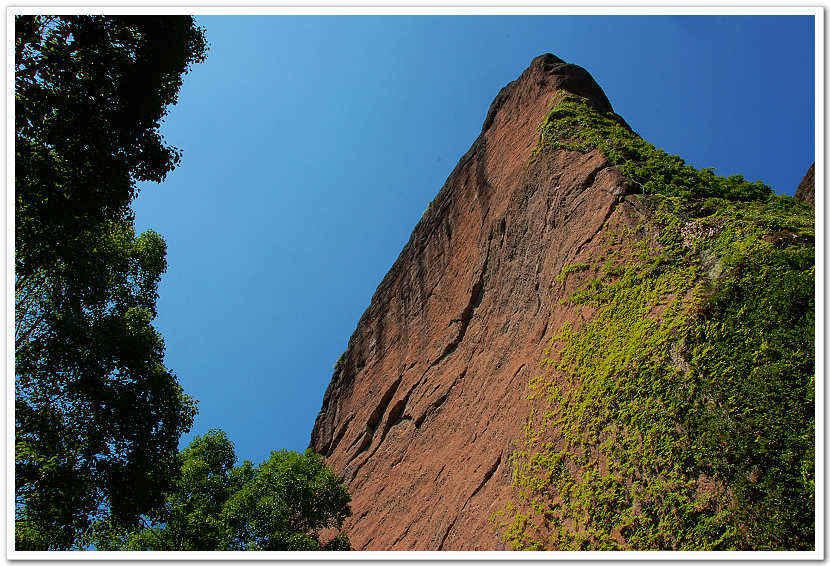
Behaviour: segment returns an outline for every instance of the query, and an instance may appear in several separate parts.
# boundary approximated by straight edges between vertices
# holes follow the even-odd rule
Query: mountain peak
[[[697,170],[638,137],[612,109],[606,95],[586,70],[545,53],[496,95],[477,139],[452,171],[376,292],[337,364],[311,435],[311,449],[323,455],[350,488],[353,514],[346,524],[352,545],[359,550],[497,550],[511,548],[601,549],[806,547],[811,543],[813,424],[802,416],[812,414],[814,299],[814,216],[805,206],[776,198],[765,185]],[[788,321],[786,328],[770,328],[771,320]],[[767,223],[785,210],[787,221]],[[734,470],[730,479],[717,470]]]
[[[489,514],[512,496],[510,455],[528,409],[524,391],[548,338],[548,330],[564,321],[554,308],[561,295],[541,292],[574,257],[573,250],[592,251],[591,239],[619,203],[620,172],[597,150],[577,158],[561,151],[548,159],[534,160],[540,141],[539,127],[556,101],[569,93],[583,98],[599,112],[612,112],[607,97],[588,72],[549,53],[535,58],[527,69],[498,93],[487,114],[481,134],[458,163],[416,227],[400,255],[376,291],[335,369],[312,433],[311,444],[344,479],[352,491],[355,516],[349,521],[350,538],[356,549],[414,549],[505,548],[492,533]]]
[[[482,128],[482,132],[486,131],[491,125],[496,114],[508,98],[522,92],[533,91],[544,92],[550,95],[557,91],[566,91],[585,98],[599,111],[604,113],[613,111],[611,104],[603,91],[588,71],[577,65],[569,63],[550,53],[545,53],[534,58],[529,66],[518,78],[507,85],[501,90],[492,103]]]

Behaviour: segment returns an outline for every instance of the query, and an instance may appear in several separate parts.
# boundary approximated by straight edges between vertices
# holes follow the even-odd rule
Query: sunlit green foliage
[[[697,171],[641,140],[612,115],[599,115],[587,102],[568,96],[555,107],[542,127],[539,151],[601,149],[650,196],[637,196],[648,211],[637,230],[605,231],[605,256],[564,269],[559,282],[577,270],[592,276],[567,299],[573,307],[590,306],[594,314],[581,328],[566,324],[555,332],[542,363],[543,373],[531,381],[530,390],[539,407],[531,413],[513,460],[517,502],[491,518],[514,549],[674,549],[697,550],[752,549],[809,549],[814,547],[814,281],[813,210],[789,198],[773,196],[767,187],[735,177],[723,179],[708,171]]]
[[[351,550],[348,539],[342,532],[321,543],[319,534],[322,529],[340,529],[346,517],[350,516],[350,496],[340,480],[323,462],[321,457],[309,451],[304,454],[288,451],[272,452],[269,458],[257,466],[247,460],[237,467],[233,445],[223,431],[214,430],[197,438],[180,453],[181,475],[168,489],[164,508],[152,518],[145,518],[144,527],[136,531],[125,531],[108,522],[99,523],[91,540],[99,550],[276,550]]]
[[[710,169],[698,170],[687,164],[679,157],[658,149],[634,133],[615,113],[604,114],[595,110],[587,99],[571,94],[567,94],[559,99],[540,126],[540,142],[535,150],[536,154],[545,148],[570,149],[584,152],[598,148],[627,175],[638,183],[644,193],[689,198],[715,197],[741,201],[762,199],[772,195],[772,190],[761,182],[749,183],[739,175],[720,177]]]

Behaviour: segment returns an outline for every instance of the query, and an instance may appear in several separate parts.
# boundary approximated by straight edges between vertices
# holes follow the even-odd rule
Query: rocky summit
[[[795,194],[795,198],[811,206],[815,206],[815,185],[814,172],[815,164],[812,164],[806,172],[804,177],[797,188]]]
[[[352,494],[352,515],[345,525],[353,547],[362,550],[651,549],[802,549],[814,547],[814,212],[796,199],[776,196],[765,185],[697,170],[642,140],[613,109],[601,89],[586,70],[546,53],[498,93],[485,118],[482,131],[425,212],[391,270],[379,286],[337,364],[312,433],[311,445],[343,479]]]

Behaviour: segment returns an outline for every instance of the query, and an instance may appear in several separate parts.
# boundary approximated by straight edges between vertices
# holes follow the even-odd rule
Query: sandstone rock
[[[415,229],[360,320],[327,390],[310,443],[346,481],[353,497],[353,515],[346,524],[354,548],[366,550],[497,550],[506,548],[489,519],[510,500],[512,472],[510,458],[528,412],[527,383],[535,376],[551,330],[568,320],[579,326],[586,314],[557,303],[590,275],[576,271],[555,282],[564,268],[589,256],[599,244],[596,235],[607,226],[635,227],[640,217],[639,201],[625,196],[637,190],[599,151],[546,150],[533,161],[530,154],[538,140],[537,128],[555,97],[566,91],[587,97],[597,109],[610,113],[611,106],[601,89],[585,70],[549,54],[535,58],[528,69],[499,93],[486,116],[481,134],[461,159]]]
[[[797,188],[795,194],[795,198],[800,201],[815,207],[815,186],[814,171],[815,163],[809,168],[801,182]]]

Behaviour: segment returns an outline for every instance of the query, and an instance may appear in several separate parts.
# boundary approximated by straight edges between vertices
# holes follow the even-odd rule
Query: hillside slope
[[[311,446],[348,482],[354,515],[346,525],[357,549],[488,550],[520,548],[809,548],[813,543],[813,481],[814,277],[813,210],[793,199],[774,197],[766,186],[695,170],[643,141],[612,110],[607,98],[586,71],[548,54],[539,57],[494,99],[479,136],[428,208],[399,257],[375,293],[335,370],[312,434]]]

